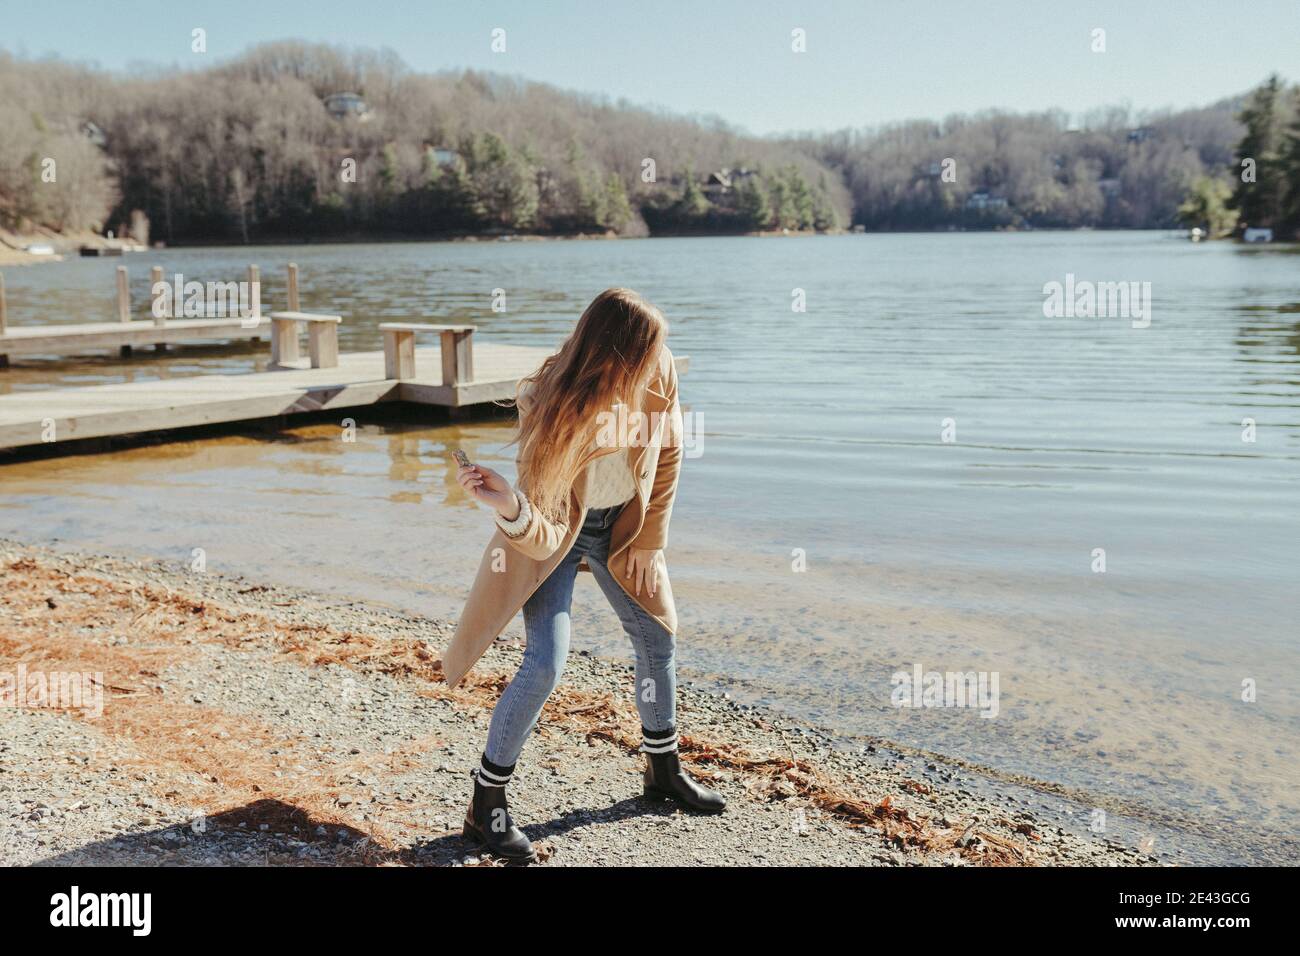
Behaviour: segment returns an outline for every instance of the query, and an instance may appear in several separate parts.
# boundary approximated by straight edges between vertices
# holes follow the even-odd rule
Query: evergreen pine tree
[[[737,211],[743,226],[748,229],[761,230],[771,226],[772,211],[764,188],[758,176],[752,176],[742,181],[737,188]]]
[[[1238,117],[1247,130],[1237,148],[1237,163],[1233,171],[1237,180],[1232,203],[1239,212],[1243,226],[1270,227],[1278,224],[1281,217],[1285,178],[1279,155],[1280,142],[1278,100],[1281,84],[1277,75],[1272,75],[1266,82],[1254,91]],[[1253,182],[1244,163],[1253,162]]]
[[[605,199],[602,223],[606,228],[620,231],[633,219],[633,214],[622,178],[616,173],[611,172],[606,179],[604,194]]]
[[[1283,206],[1280,224],[1290,237],[1300,237],[1300,84],[1291,91],[1292,120],[1287,129],[1280,156],[1280,171],[1284,184]]]

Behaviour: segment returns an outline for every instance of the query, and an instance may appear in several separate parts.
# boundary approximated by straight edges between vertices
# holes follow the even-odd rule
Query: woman
[[[534,849],[509,816],[506,791],[518,757],[562,671],[569,650],[571,597],[579,565],[586,565],[618,615],[635,651],[635,701],[643,727],[644,795],[715,813],[726,806],[721,795],[698,784],[680,768],[677,751],[674,644],[676,614],[663,555],[681,461],[681,419],[673,357],[664,344],[668,325],[659,310],[628,289],[610,289],[595,297],[560,350],[519,387],[518,484],[514,490],[499,473],[477,464],[459,467],[457,479],[470,494],[496,510],[496,531],[486,551],[454,637],[442,660],[444,679],[455,686],[522,606],[528,642],[521,665],[495,707],[464,827],[464,835],[509,860],[532,860]]]

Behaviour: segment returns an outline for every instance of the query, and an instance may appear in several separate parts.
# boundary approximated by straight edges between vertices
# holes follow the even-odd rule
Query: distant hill
[[[1096,110],[1081,127],[1072,126],[1062,111],[1023,115],[990,110],[973,116],[954,116],[942,122],[916,121],[860,132],[847,132],[791,142],[842,173],[854,199],[855,221],[871,229],[930,229],[954,226],[973,228],[1005,226],[1154,228],[1176,226],[1178,205],[1192,182],[1204,175],[1228,178],[1236,144],[1244,131],[1235,116],[1241,104],[1238,96],[1201,109],[1135,116],[1124,108]]]
[[[658,234],[833,229],[859,224],[870,229],[1037,227],[1161,227],[1174,225],[1180,200],[1199,176],[1227,177],[1241,130],[1239,97],[1196,110],[1137,116],[1120,109],[1100,110],[1075,130],[1060,112],[1015,115],[998,111],[818,136],[762,138],[742,134],[720,120],[687,118],[487,73],[414,73],[391,53],[284,42],[260,46],[206,69],[130,76],[0,54],[0,226],[42,225],[58,229],[121,228],[136,209],[150,217],[153,238],[174,242],[490,234],[499,232]]]

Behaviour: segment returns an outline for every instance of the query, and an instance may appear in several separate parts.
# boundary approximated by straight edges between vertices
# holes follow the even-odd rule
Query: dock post
[[[309,353],[311,368],[332,368],[338,366],[338,348],[337,335],[338,327],[336,323],[320,322],[312,322],[308,324],[309,340]]]
[[[458,386],[472,382],[474,378],[472,340],[472,331],[445,331],[440,333],[443,385]]]
[[[260,321],[261,317],[260,288],[260,268],[255,264],[248,265],[247,280],[251,302],[251,315]]]
[[[119,321],[125,324],[129,324],[131,320],[128,269],[124,266],[119,266],[116,270],[117,298],[117,306]],[[130,345],[123,345],[120,349],[120,356],[125,357],[132,355],[132,349]]]
[[[154,293],[153,290],[158,284],[163,282],[163,271],[161,266],[153,266],[151,270],[150,280],[151,284],[151,313],[154,319],[154,324],[160,327],[165,326],[166,320],[170,315],[169,298],[165,293]]]
[[[3,273],[0,273],[0,336],[3,336],[7,330],[7,308]],[[7,354],[0,352],[0,368],[7,368],[9,363]]]
[[[381,329],[383,334],[385,369],[385,378],[389,380],[414,377],[415,346],[414,332],[407,329]]]
[[[169,297],[165,293],[157,293],[153,291],[159,283],[163,283],[163,271],[161,266],[153,266],[151,270],[150,280],[151,286],[151,313],[154,319],[155,326],[161,328],[166,326],[166,320],[169,314]],[[160,342],[155,344],[155,351],[159,353],[165,353],[167,349],[166,343]]]
[[[131,322],[128,274],[127,266],[119,266],[116,270],[117,296],[117,306],[119,322],[127,323]]]
[[[300,358],[299,344],[299,323],[291,319],[277,318],[281,313],[273,313],[271,335],[271,354],[270,365],[275,366],[286,366]]]
[[[295,312],[300,311],[298,280],[298,267],[296,263],[288,263],[288,270],[287,301],[288,311]]]

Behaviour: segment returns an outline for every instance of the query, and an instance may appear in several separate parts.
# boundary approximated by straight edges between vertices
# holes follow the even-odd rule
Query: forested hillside
[[[804,143],[808,151],[842,171],[855,201],[856,220],[871,229],[1028,224],[1043,227],[1083,226],[1145,228],[1175,225],[1177,208],[1191,181],[1209,172],[1227,176],[1242,129],[1235,117],[1238,104],[1228,101],[1204,109],[1142,118],[1124,109],[1100,110],[1075,127],[1062,112],[1020,115],[997,112],[950,118],[941,123],[919,121],[861,133],[842,133]],[[952,183],[945,181],[943,161],[953,159]]]
[[[424,75],[411,72],[390,55],[287,43],[260,47],[235,60],[205,71],[123,78],[52,63],[22,61],[0,55],[0,144],[0,216],[12,226],[21,217],[66,227],[122,222],[131,208],[146,211],[157,239],[179,240],[380,234],[472,233],[496,230],[554,232],[645,232],[648,219],[661,231],[716,231],[847,226],[852,205],[839,175],[793,145],[741,135],[720,123],[699,122],[559,91],[547,86],[474,73]],[[709,173],[744,168],[735,186],[717,184],[707,196]],[[57,183],[41,182],[41,159],[58,157]],[[360,101],[336,102],[333,116],[325,103],[338,93],[356,93]],[[87,121],[102,135],[102,150],[82,132]],[[746,204],[757,194],[761,218]]]
[[[655,234],[846,228],[1168,227],[1203,214],[1187,198],[1238,209],[1256,224],[1300,225],[1300,156],[1297,91],[1275,82],[1267,104],[1259,92],[1198,110],[1143,116],[1103,109],[1074,127],[1063,113],[1016,115],[997,112],[807,137],[757,138],[716,121],[684,118],[523,81],[469,72],[429,75],[410,71],[393,54],[277,42],[203,70],[124,75],[0,54],[0,224],[15,230],[34,223],[62,229],[117,228],[139,209],[151,219],[154,239],[181,242],[384,236],[430,236],[506,232]],[[1239,147],[1258,151],[1261,189],[1244,189],[1236,176]]]

